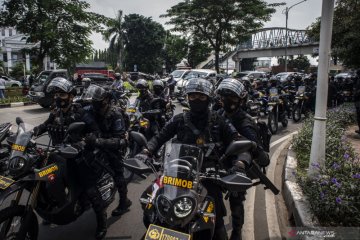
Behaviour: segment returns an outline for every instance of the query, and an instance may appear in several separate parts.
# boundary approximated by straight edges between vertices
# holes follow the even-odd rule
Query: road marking
[[[249,189],[248,188],[246,196],[246,200],[244,204],[245,216],[245,221],[242,229],[242,233],[243,239],[250,240],[255,240],[254,216],[255,204],[255,199],[256,187],[253,187]],[[298,133],[299,132],[295,131],[277,140],[270,144],[270,148],[271,148],[293,136],[293,135]],[[277,162],[278,155],[275,160],[273,158],[270,162],[275,166],[273,168],[275,169]],[[264,191],[271,194],[274,200],[272,201],[275,202],[274,194],[268,190],[269,191]],[[275,215],[271,216],[276,219],[277,227],[278,225],[276,212],[275,210]],[[274,169],[273,171],[273,175],[271,180],[273,181],[274,177]],[[267,175],[268,177],[269,175],[269,169]],[[269,222],[269,220],[267,217],[267,221]],[[274,157],[275,152],[272,156]],[[275,203],[273,205],[271,206],[275,206]],[[281,149],[281,146],[278,148]],[[269,230],[270,232],[270,228],[269,226]],[[266,202],[266,197],[265,200]]]
[[[284,141],[285,140],[286,140],[292,136],[298,133],[298,131],[294,131],[296,132],[293,132],[275,141],[270,144],[270,148],[271,148],[276,145]]]
[[[251,187],[251,188],[247,190],[246,199],[245,203],[244,204],[244,208],[245,214],[244,212],[245,219],[244,224],[242,229],[242,233],[243,239],[250,240],[255,240],[254,221],[254,211],[256,187]]]
[[[268,189],[265,193],[266,215],[268,227],[269,237],[269,239],[281,239],[281,234],[278,221],[275,199],[276,196],[269,190]],[[288,141],[286,141],[281,144],[276,150],[272,156],[271,161],[270,159],[270,164],[267,170],[267,177],[268,177],[270,181],[274,182],[275,174],[275,170],[277,163],[277,161],[282,151],[288,143]],[[285,137],[287,138],[277,140],[280,142],[279,140],[283,141],[289,138],[292,134],[289,134],[289,135]]]

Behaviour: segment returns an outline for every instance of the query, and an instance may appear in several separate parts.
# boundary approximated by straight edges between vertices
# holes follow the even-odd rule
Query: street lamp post
[[[304,2],[308,0],[304,0],[302,1],[301,1],[289,7],[285,7],[287,8],[283,10],[283,14],[284,12],[286,16],[286,21],[285,36],[286,40],[285,38],[285,72],[287,72],[287,53],[288,37],[288,14],[291,8]]]

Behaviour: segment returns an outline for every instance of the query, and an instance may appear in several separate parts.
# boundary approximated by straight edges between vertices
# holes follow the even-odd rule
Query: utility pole
[[[123,14],[122,10],[120,10],[118,11],[119,23],[119,46],[120,44],[119,49],[119,60],[118,62],[119,66],[119,70],[121,73],[123,69],[122,68],[122,61],[123,63],[122,59],[123,43],[123,38],[122,33],[123,35],[122,26],[122,14]]]
[[[321,27],[320,32],[319,56],[318,74],[316,96],[316,105],[315,112],[313,133],[309,167],[308,174],[309,177],[314,177],[319,170],[313,164],[318,164],[323,167],[325,163],[325,152],[326,130],[326,114],[327,108],[328,86],[328,78],[330,55],[331,48],[332,30],[334,7],[334,0],[323,0],[322,7]]]
[[[302,1],[301,1],[289,7],[285,7],[287,8],[283,10],[283,14],[284,12],[286,16],[286,20],[285,35],[285,72],[287,72],[287,53],[288,37],[288,16],[290,9],[297,5],[298,5],[308,0],[304,0]]]

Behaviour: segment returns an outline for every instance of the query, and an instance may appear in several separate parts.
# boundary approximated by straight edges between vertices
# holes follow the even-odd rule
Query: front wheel
[[[301,110],[299,106],[298,105],[294,105],[292,112],[292,117],[294,121],[295,122],[299,122],[301,119]]]
[[[0,211],[0,239],[5,240],[11,240],[18,239],[19,235],[24,236],[23,240],[36,240],[38,235],[38,223],[37,218],[34,212],[28,213],[30,215],[25,224],[25,220],[26,210],[25,206],[14,206],[8,207]],[[25,232],[19,232],[23,230]]]
[[[277,117],[275,112],[274,110],[270,112],[269,111],[268,120],[268,126],[272,134],[276,134],[277,130],[278,130],[278,126]]]

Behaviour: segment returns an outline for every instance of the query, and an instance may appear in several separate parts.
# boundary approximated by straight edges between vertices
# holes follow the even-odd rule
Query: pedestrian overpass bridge
[[[226,65],[225,62],[231,60],[235,62],[236,69],[239,70],[239,64],[242,58],[272,57],[285,56],[286,42],[286,28],[276,27],[271,28],[264,28],[259,30],[251,36],[250,40],[238,45],[234,51],[224,54],[219,60],[220,64]],[[305,55],[318,53],[319,43],[307,35],[305,30],[287,29],[287,55]],[[201,68],[213,68],[215,63],[213,58]]]
[[[238,45],[232,57],[235,61],[238,59],[247,58],[268,57],[285,56],[286,40],[286,28],[277,28],[265,28],[260,30],[251,36],[251,40],[244,43]],[[313,54],[318,52],[319,43],[310,38],[306,33],[306,30],[302,30],[288,29],[287,34],[288,41],[287,42],[287,55]]]

